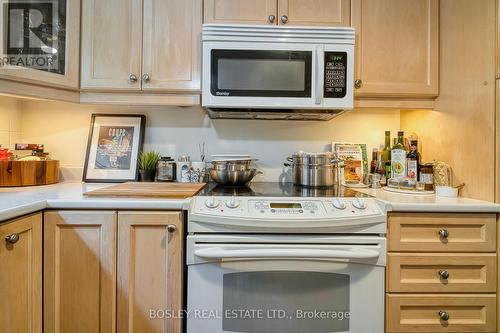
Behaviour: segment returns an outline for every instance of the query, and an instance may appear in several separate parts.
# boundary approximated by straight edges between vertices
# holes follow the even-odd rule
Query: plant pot
[[[139,180],[142,182],[154,182],[155,180],[156,170],[141,170],[143,169],[139,170]]]

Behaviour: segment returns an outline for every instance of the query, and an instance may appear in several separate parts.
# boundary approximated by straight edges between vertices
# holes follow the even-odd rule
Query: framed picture
[[[114,183],[138,180],[138,156],[143,144],[145,127],[145,115],[140,115],[92,114],[83,175],[83,182],[95,182]]]

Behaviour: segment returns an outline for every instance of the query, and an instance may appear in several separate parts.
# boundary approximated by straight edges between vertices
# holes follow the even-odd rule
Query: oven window
[[[211,77],[211,93],[215,96],[242,96],[265,97],[311,97],[311,63],[312,53],[308,51],[273,51],[239,50],[212,50]]]
[[[343,274],[316,272],[284,271],[260,271],[258,272],[245,272],[225,274],[223,278],[223,331],[232,332],[263,333],[344,332],[349,331],[350,305],[350,275]]]

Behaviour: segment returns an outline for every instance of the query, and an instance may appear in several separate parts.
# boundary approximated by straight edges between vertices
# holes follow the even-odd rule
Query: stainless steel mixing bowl
[[[257,173],[259,173],[256,169],[240,170],[232,171],[234,170],[222,170],[210,169],[210,175],[212,180],[222,185],[228,185],[232,186],[243,185],[251,181]]]

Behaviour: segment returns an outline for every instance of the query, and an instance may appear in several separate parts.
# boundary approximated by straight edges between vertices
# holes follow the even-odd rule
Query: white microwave
[[[351,28],[325,27],[296,27],[216,24],[205,24],[203,28],[202,104],[212,118],[328,120],[345,110],[353,108],[354,52],[355,30]]]

